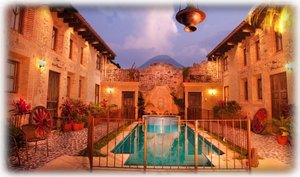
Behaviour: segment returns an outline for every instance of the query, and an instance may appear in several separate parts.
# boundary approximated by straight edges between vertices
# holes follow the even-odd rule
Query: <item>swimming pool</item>
[[[163,126],[157,121],[152,124],[148,124],[147,129],[147,166],[176,166],[178,165],[183,166],[194,166],[194,141],[195,137],[194,131],[190,127],[185,124],[180,124],[178,127],[178,124],[164,121]],[[118,154],[129,154],[129,158],[126,160],[125,165],[144,165],[144,124],[137,124],[127,136],[117,144],[111,152]],[[201,135],[198,135],[198,166],[213,166],[210,161],[206,156],[212,153],[218,155],[225,154],[215,146],[211,144],[208,140],[204,139]]]

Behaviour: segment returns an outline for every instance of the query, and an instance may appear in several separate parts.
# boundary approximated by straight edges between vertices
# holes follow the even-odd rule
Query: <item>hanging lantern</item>
[[[180,23],[184,25],[185,25],[184,30],[187,32],[193,32],[197,30],[197,28],[196,26],[200,23],[205,20],[206,16],[204,12],[195,7],[194,5],[188,4],[188,6],[184,9],[179,11],[176,15],[176,20]]]

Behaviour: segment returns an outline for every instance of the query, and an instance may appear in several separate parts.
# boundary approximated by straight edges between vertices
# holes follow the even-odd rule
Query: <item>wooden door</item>
[[[272,117],[275,118],[279,119],[282,113],[282,107],[283,105],[288,103],[287,87],[287,83],[286,74],[285,72],[277,74],[271,76],[270,81],[271,79],[271,90],[272,108]]]
[[[135,105],[134,92],[132,91],[123,91],[122,94],[122,117],[126,119],[135,119]]]
[[[202,117],[201,111],[202,103],[201,105],[202,97],[201,92],[189,92],[188,95],[188,110],[187,115],[188,119],[201,119]]]
[[[51,116],[53,117],[57,116],[58,105],[59,93],[60,74],[60,73],[55,72],[53,71],[49,71],[48,91],[47,100],[47,109]]]

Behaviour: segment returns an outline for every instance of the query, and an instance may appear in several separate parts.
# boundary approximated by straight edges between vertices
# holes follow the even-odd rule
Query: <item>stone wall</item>
[[[104,80],[106,81],[117,82],[135,81],[135,82],[139,81],[139,76],[140,70],[136,69],[120,69],[116,67],[111,67],[111,68],[107,70],[105,79]],[[130,77],[130,72],[134,72],[133,77]]]
[[[189,78],[190,82],[217,82],[221,80],[218,78],[217,63],[212,61],[203,61],[195,65],[194,63],[189,69],[189,74],[190,74]]]
[[[132,69],[124,69],[112,68],[106,72],[108,76],[104,79],[109,82],[135,81],[139,81],[139,91],[141,91],[145,100],[146,109],[145,107],[146,113],[155,112],[159,114],[163,114],[166,112],[170,113],[177,114],[179,110],[174,103],[172,93],[178,98],[183,98],[184,94],[183,81],[183,68],[176,68],[172,65],[167,63],[155,63],[143,69],[134,69],[135,73],[135,76],[133,80],[129,78],[129,72],[134,70]],[[195,64],[189,68],[190,79],[189,82],[208,83],[214,83],[218,81],[216,66],[216,62],[204,61],[198,64]]]
[[[182,82],[182,69],[178,68],[174,68],[171,64],[163,63],[155,63],[146,68],[140,70],[140,91],[144,92],[152,90],[155,86],[167,85],[169,88],[171,92],[178,92],[181,86]]]
[[[222,82],[224,87],[229,85],[229,100],[235,100],[241,104],[245,113],[252,118],[259,108],[266,108],[268,113],[268,118],[272,120],[272,109],[271,76],[276,74],[286,72],[287,80],[288,104],[294,104],[294,75],[292,71],[285,68],[286,64],[293,61],[292,50],[293,52],[292,34],[288,30],[283,33],[282,36],[283,49],[280,51],[276,51],[276,47],[275,34],[273,30],[265,31],[256,28],[255,32],[241,42],[236,45],[230,50],[223,55],[228,57],[228,70],[222,72]],[[262,80],[262,99],[258,99],[257,80],[260,76]],[[259,52],[260,54],[260,60],[257,61],[255,41],[259,40],[260,48]],[[245,100],[245,91],[243,83],[246,79],[248,82],[248,100]],[[248,47],[247,56],[247,65],[244,66],[243,48]],[[222,58],[220,58],[218,63],[221,63]]]
[[[23,97],[33,107],[39,105],[47,106],[47,101],[49,73],[51,71],[59,73],[59,96],[58,100],[59,106],[67,96],[67,77],[71,77],[70,88],[70,98],[74,99],[80,99],[87,103],[95,101],[95,84],[100,85],[101,78],[104,74],[107,61],[106,56],[101,56],[102,68],[99,70],[96,69],[96,59],[99,52],[87,42],[63,21],[63,19],[57,17],[56,12],[51,12],[48,6],[36,6],[32,7],[25,7],[23,29],[23,33],[19,33],[10,29],[8,24],[7,26],[9,38],[8,39],[8,51],[7,55],[8,59],[18,62],[19,66],[19,71],[17,84],[18,88],[16,93],[8,93],[8,106],[12,101]],[[57,28],[57,43],[55,50],[51,49],[51,39],[53,26]],[[41,59],[45,60],[47,64],[44,70],[41,72],[37,66],[37,61]],[[73,40],[73,56],[71,60],[69,57],[69,42],[71,37]],[[81,65],[79,52],[80,47],[84,47],[83,62]],[[81,97],[79,98],[79,80],[81,80]]]

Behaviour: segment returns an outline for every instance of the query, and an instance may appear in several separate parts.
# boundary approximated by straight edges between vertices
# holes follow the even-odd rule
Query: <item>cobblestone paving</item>
[[[63,132],[58,130],[54,130],[49,138],[48,142],[49,146],[49,156],[47,156],[46,146],[45,141],[38,142],[37,150],[38,151],[34,152],[34,144],[29,148],[28,155],[29,159],[27,161],[25,148],[20,149],[21,166],[17,166],[17,157],[10,157],[8,165],[8,169],[14,171],[35,169],[41,167],[47,163],[63,155],[76,155],[87,146],[87,128],[84,129],[79,131]],[[106,123],[95,126],[95,142],[106,135],[107,128],[107,124]],[[111,122],[109,128],[109,133],[117,129],[117,122]]]
[[[286,145],[280,145],[277,141],[275,136],[273,135],[261,135],[253,133],[251,135],[251,142],[252,148],[257,148],[259,157],[264,158],[273,158],[277,159],[285,164],[293,166],[294,162],[295,155],[293,155],[294,150],[292,146],[288,144]]]
[[[293,154],[294,150],[292,146],[289,144],[285,145],[281,145],[277,142],[276,137],[276,136],[269,134],[262,135],[251,132],[251,147],[253,148],[257,148],[259,157],[263,158],[261,159],[268,158],[272,158],[277,159],[282,162],[288,165],[293,166],[295,157]],[[216,132],[220,131],[222,132],[218,134],[221,135],[232,142],[234,142],[238,144],[242,142],[241,147],[247,147],[246,139],[247,133],[246,131],[237,129],[234,129],[227,125],[224,129],[220,124],[219,129],[217,124],[213,122],[213,125],[209,132]],[[246,141],[239,141],[240,137]],[[243,136],[239,137],[239,134]],[[236,140],[232,139],[236,138]]]

